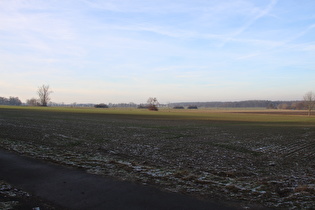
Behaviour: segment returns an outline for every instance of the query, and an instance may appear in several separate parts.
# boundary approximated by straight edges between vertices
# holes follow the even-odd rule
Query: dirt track
[[[50,202],[50,209],[54,206],[58,209],[62,208],[71,209],[129,209],[135,209],[139,210],[144,209],[213,209],[233,209],[216,204],[195,199],[190,197],[172,193],[163,192],[151,187],[147,187],[128,182],[124,182],[99,176],[88,174],[81,170],[77,170],[63,167],[24,157],[0,149],[0,178],[9,182],[25,190],[38,197]],[[45,209],[42,201],[38,203],[33,202],[34,207],[38,207]]]

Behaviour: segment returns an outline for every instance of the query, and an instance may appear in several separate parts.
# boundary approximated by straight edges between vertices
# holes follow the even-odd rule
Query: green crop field
[[[308,117],[305,112],[297,111],[267,111],[262,109],[258,110],[244,109],[217,110],[213,109],[185,110],[163,109],[157,112],[144,109],[124,108],[97,109],[95,108],[78,108],[56,107],[26,107],[0,106],[1,109],[11,111],[13,114],[23,110],[29,112],[45,112],[62,113],[92,114],[90,115],[97,114],[102,116],[111,115],[124,115],[125,117],[129,117],[151,119],[180,120],[193,120],[217,122],[223,121],[226,122],[242,122],[266,124],[272,124],[276,123],[280,125],[282,123],[286,125],[290,124],[293,125],[311,125],[315,124],[315,116]]]
[[[157,112],[140,109],[115,109],[40,107],[20,107],[0,106],[0,145],[5,149],[64,165],[83,168],[90,173],[152,185],[167,191],[189,194],[202,199],[229,201],[231,205],[252,206],[262,206],[276,208],[309,208],[315,206],[315,116],[308,117],[304,111],[290,111],[241,109],[220,110],[216,109],[183,110],[161,109]]]

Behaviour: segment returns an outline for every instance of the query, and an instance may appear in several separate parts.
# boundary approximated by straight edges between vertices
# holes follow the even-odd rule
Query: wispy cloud
[[[241,27],[239,28],[234,32],[222,43],[221,42],[221,47],[222,47],[227,43],[233,39],[235,37],[239,35],[249,28],[251,26],[259,19],[265,16],[273,9],[277,2],[277,0],[271,0],[267,7],[261,10],[257,10],[257,8],[253,8],[253,12],[255,15],[251,18],[245,22],[245,24]]]
[[[271,77],[278,78],[286,73],[282,87],[287,91],[292,89],[292,80],[298,72],[304,71],[304,82],[315,76],[310,70],[314,67],[314,39],[312,35],[315,29],[313,12],[310,8],[315,4],[306,0],[302,0],[298,10],[291,6],[297,4],[295,0],[281,1],[274,0],[266,1],[236,0],[214,1],[198,0],[194,1],[184,0],[135,1],[115,0],[70,0],[66,1],[42,0],[19,1],[15,0],[1,0],[0,5],[0,67],[0,86],[8,87],[2,80],[11,81],[27,86],[26,90],[30,90],[32,85],[36,87],[45,81],[57,90],[54,95],[54,101],[67,101],[61,98],[72,93],[77,97],[81,97],[77,90],[84,92],[82,99],[98,101],[93,96],[89,97],[87,93],[109,96],[112,103],[128,96],[131,101],[140,102],[151,94],[172,101],[175,94],[178,99],[189,100],[189,97],[196,99],[209,100],[209,94],[212,98],[233,97],[245,98],[258,96],[250,93],[253,88],[264,90],[263,84],[267,84]],[[11,95],[10,88],[4,88],[7,95]],[[59,100],[58,92],[63,92]],[[25,93],[24,99],[30,95]],[[269,79],[265,74],[272,75]],[[291,72],[285,72],[289,67]],[[266,79],[262,85],[261,79]]]
[[[302,37],[311,31],[315,28],[315,24],[313,24],[308,26],[303,30],[297,33],[292,35],[282,41],[272,42],[257,41],[260,42],[268,44],[266,45],[267,47],[263,50],[261,50],[251,53],[237,57],[237,59],[248,59],[254,57],[273,53],[278,52],[276,53],[287,51],[285,52],[289,52],[292,50],[302,50],[314,51],[314,48],[311,47],[310,43],[297,44],[293,42],[301,37]],[[249,41],[251,40],[246,40]]]

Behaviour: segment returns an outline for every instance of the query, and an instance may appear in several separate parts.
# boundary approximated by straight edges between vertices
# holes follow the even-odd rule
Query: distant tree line
[[[3,97],[0,97],[0,105],[11,105],[18,106],[22,105],[22,104],[21,100],[17,97],[11,97],[7,98]]]
[[[247,100],[247,101],[225,102],[192,102],[170,103],[169,106],[172,107],[179,109],[177,108],[189,107],[193,107],[216,108],[246,108],[250,107],[255,108],[279,109],[297,109],[295,110],[305,109],[305,103],[302,101],[280,101],[258,100]]]
[[[274,106],[272,106],[266,108],[275,109],[283,109],[300,110],[304,110],[306,109],[305,102],[299,101],[295,101],[297,102],[287,102],[281,103],[276,106],[272,105]]]
[[[164,107],[168,106],[169,108],[173,107],[175,109],[183,109],[187,106],[187,109],[198,109],[198,107],[211,108],[256,108],[279,109],[304,110],[308,110],[309,117],[312,113],[311,113],[315,106],[315,93],[311,91],[307,92],[304,96],[302,101],[280,101],[258,100],[251,100],[231,102],[191,102],[171,103],[167,105],[160,104],[155,96],[148,99],[146,104],[142,104],[138,105],[132,102],[126,103],[114,104],[110,103],[107,105],[103,103],[99,104],[78,104],[75,102],[69,105],[65,105],[64,103],[58,104],[50,101],[50,96],[53,91],[51,91],[49,85],[43,85],[37,88],[38,99],[34,98],[28,99],[26,102],[27,105],[32,106],[68,106],[75,107],[79,106],[84,107],[107,108],[124,107],[133,107],[142,108],[148,109],[154,111],[158,111],[158,107]],[[14,105],[18,106],[22,104],[21,100],[17,97],[12,97],[6,98],[4,97],[0,97],[0,105]]]
[[[191,105],[186,108],[188,109],[197,109],[199,108],[195,105]],[[183,106],[174,106],[173,109],[185,109],[185,107]]]
[[[138,105],[135,103],[132,102],[128,103],[109,103],[108,106],[112,108],[117,108],[115,107],[120,108],[136,108]]]

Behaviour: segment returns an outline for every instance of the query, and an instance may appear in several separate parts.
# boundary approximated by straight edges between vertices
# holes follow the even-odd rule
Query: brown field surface
[[[206,200],[217,200],[248,208],[258,205],[266,207],[290,209],[310,209],[315,206],[315,116],[307,117],[304,111],[278,111],[247,109],[215,110],[208,109],[200,110],[180,110],[162,109],[156,113],[145,110],[127,109],[34,108],[20,107],[0,107],[0,144],[2,148],[60,164],[75,167],[83,168],[90,173],[114,177],[157,187],[163,190],[187,194]]]
[[[244,111],[239,111],[235,113],[239,113],[256,114],[266,114],[270,115],[268,114],[284,115],[299,115],[304,116],[308,115],[308,112],[307,111],[297,110],[282,111],[281,109],[280,111],[278,110],[271,111],[269,110],[251,111],[246,111],[242,110]]]

